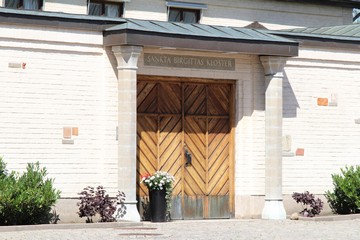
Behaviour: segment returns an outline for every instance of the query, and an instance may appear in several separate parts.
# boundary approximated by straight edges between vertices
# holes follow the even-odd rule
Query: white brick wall
[[[61,12],[75,14],[87,14],[87,0],[46,0],[44,6],[44,11],[57,12]]]
[[[308,190],[316,194],[322,194],[327,190],[332,188],[331,174],[338,173],[340,168],[349,165],[360,164],[359,156],[360,152],[360,125],[355,123],[355,119],[360,118],[358,107],[360,103],[360,63],[358,53],[344,49],[322,49],[316,50],[309,47],[302,47],[298,58],[290,58],[285,69],[284,93],[283,135],[290,135],[292,139],[292,154],[299,148],[304,148],[305,156],[283,157],[283,194],[291,194],[295,191],[303,191]],[[264,195],[264,135],[264,94],[265,90],[263,72],[261,65],[255,56],[250,63],[252,67],[251,77],[242,81],[238,81],[237,88],[237,114],[236,144],[236,195]],[[332,95],[337,97],[338,106],[317,106],[317,98],[326,98],[330,100]]]
[[[124,17],[127,18],[141,19],[146,20],[150,20],[167,21],[167,9],[165,3],[167,1],[157,0],[151,0],[153,1],[145,0],[135,0],[137,1],[126,2],[125,5]]]
[[[284,114],[289,113],[284,119],[284,133],[292,136],[292,147],[294,152],[297,148],[305,148],[305,156],[299,156],[284,158],[284,193],[290,194],[294,191],[302,191],[307,190],[319,194],[323,194],[325,190],[332,189],[331,174],[336,173],[346,165],[360,164],[360,125],[355,123],[355,119],[360,118],[359,108],[360,102],[360,58],[358,53],[349,51],[345,49],[324,49],[315,52],[313,48],[303,48],[300,52],[299,57],[289,60],[285,71],[288,81],[286,85],[286,96],[284,96],[285,105]],[[327,98],[331,101],[331,94],[337,97],[338,106],[317,106],[317,98]]]
[[[312,26],[327,26],[347,24],[352,24],[351,9],[344,9],[332,6],[307,4],[281,1],[248,0],[240,1],[228,0],[226,1],[200,1],[209,5],[208,9],[204,10],[202,23],[213,25],[224,25],[242,27],[250,24],[255,21],[259,22],[269,29],[279,29]]]
[[[306,4],[293,2],[261,0],[244,0],[240,1],[230,0],[221,1],[213,0],[200,0],[196,2],[205,4],[209,7],[202,11],[202,16],[201,23],[205,24],[243,27],[255,21],[259,22],[270,29],[279,29],[312,26],[310,27],[340,25],[352,23],[352,9],[325,5]],[[124,17],[138,19],[167,21],[167,12],[166,1],[162,0],[135,0],[125,3],[125,8]],[[74,1],[68,0],[45,0],[44,10],[48,11],[81,14],[87,14],[87,0],[78,0]],[[195,2],[191,0],[184,0],[184,2]]]
[[[293,2],[260,0],[245,0],[241,1],[229,0],[222,1],[212,0],[201,0],[196,2],[205,4],[209,7],[202,11],[202,16],[201,23],[212,25],[223,25],[228,26],[243,27],[255,21],[259,22],[270,29],[279,29],[312,26],[328,26],[348,24],[352,24],[352,10],[349,8],[344,8],[325,5],[321,5],[305,4]],[[148,0],[137,0],[125,4],[125,17],[129,18],[153,20],[167,21],[167,9],[164,0],[152,0],[150,4]],[[186,0],[182,2],[193,2],[195,1]]]
[[[117,82],[115,73],[109,64],[107,56],[101,46],[102,33],[52,29],[17,27],[13,26],[9,27],[1,25],[0,50],[0,87],[1,91],[0,112],[0,153],[11,169],[20,170],[24,169],[27,162],[41,161],[42,166],[46,166],[51,177],[56,176],[55,184],[62,192],[62,197],[77,197],[76,193],[81,191],[87,185],[103,185],[113,192],[117,191],[117,146],[116,137],[117,115]],[[78,127],[80,132],[73,145],[62,145],[63,126]],[[25,69],[8,67],[8,63],[26,63]],[[21,39],[24,35],[27,40]]]
[[[255,195],[264,194],[264,178],[265,140],[264,103],[264,94],[265,90],[264,85],[264,75],[262,67],[257,56],[253,56],[248,63],[248,73],[244,76],[242,81],[238,81],[237,86],[237,104],[236,108],[237,112],[236,119],[236,137],[235,141],[236,145],[235,154],[236,154],[235,191],[235,195]]]

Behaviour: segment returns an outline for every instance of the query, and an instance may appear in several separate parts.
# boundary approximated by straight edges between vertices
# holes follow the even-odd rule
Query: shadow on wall
[[[292,88],[286,73],[286,71],[284,71],[283,88],[283,118],[296,118],[297,116],[297,109],[300,108],[299,104],[297,100],[294,92]]]
[[[118,74],[117,65],[117,61],[115,56],[113,52],[112,53],[112,48],[110,47],[106,47],[105,50],[107,56],[109,61],[111,64],[112,69],[116,77],[117,80]]]
[[[283,118],[297,118],[297,109],[300,108],[299,104],[296,97],[285,70],[284,72],[283,85]],[[251,116],[254,110],[261,111],[265,111],[265,95],[266,89],[263,69],[259,74],[259,75],[255,77],[254,90],[253,88],[254,94],[254,104],[253,108],[243,108],[243,116]],[[240,86],[243,87],[247,86]],[[241,119],[237,120],[240,121]]]

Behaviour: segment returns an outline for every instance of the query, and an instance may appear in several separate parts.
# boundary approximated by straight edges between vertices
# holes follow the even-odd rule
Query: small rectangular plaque
[[[22,63],[13,62],[9,62],[8,65],[9,68],[22,68]]]
[[[231,58],[222,58],[206,57],[190,56],[180,55],[158,54],[154,54],[144,53],[144,65],[147,66],[171,67],[180,68],[206,69],[217,70],[222,70],[235,71],[235,59]]]

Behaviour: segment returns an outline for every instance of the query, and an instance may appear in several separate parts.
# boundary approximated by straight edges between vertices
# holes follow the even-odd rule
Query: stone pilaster
[[[282,126],[283,104],[282,89],[284,76],[283,71],[286,61],[286,57],[270,56],[262,56],[260,59],[265,71],[266,90],[265,97],[265,179],[265,205],[262,214],[262,219],[286,219],[286,213],[283,205],[282,188]]]
[[[112,50],[117,60],[118,66],[118,130],[118,189],[126,194],[126,200],[125,205],[127,209],[127,212],[125,216],[121,218],[117,217],[118,220],[140,221],[140,216],[136,206],[137,203],[136,198],[136,145],[137,147],[136,136],[137,108],[136,102],[137,96],[137,63],[143,47],[135,46],[113,46]]]

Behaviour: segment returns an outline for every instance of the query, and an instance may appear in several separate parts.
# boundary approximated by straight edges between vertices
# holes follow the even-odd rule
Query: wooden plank
[[[154,112],[157,106],[157,89],[156,84],[152,83],[147,83],[147,84],[143,86],[141,85],[145,83],[138,83],[138,85],[142,86],[141,90],[143,91],[137,93],[137,111],[140,113],[147,112],[151,113]]]
[[[181,142],[182,140],[181,151],[182,160],[181,163],[181,188],[182,186],[181,193],[181,201],[182,211],[181,209],[182,218],[184,217],[184,213],[185,199],[184,200],[185,192],[185,153],[184,149],[185,143],[185,138],[184,134],[185,130],[184,123],[185,125],[184,110],[184,88],[185,90],[184,84],[181,84],[181,89],[182,103],[182,107],[181,111],[182,115],[182,121],[181,125],[182,127],[182,131],[181,138],[182,136]]]
[[[224,166],[228,167],[229,156],[228,153],[227,148],[226,151],[222,151],[220,155],[219,155],[217,159],[211,161],[214,163],[212,164],[211,168],[208,169],[208,171],[210,175],[209,182],[210,180],[211,182],[215,175],[218,175],[221,167]],[[226,177],[228,177],[227,175]]]
[[[137,116],[143,116],[158,117],[181,117],[181,114],[166,114],[150,113],[137,113]]]
[[[230,126],[229,147],[229,209],[230,215],[231,217],[235,217],[235,167],[235,153],[234,149],[235,139],[235,96],[236,84],[232,85],[231,84],[230,99],[229,105],[230,109],[229,113],[230,117],[229,122]]]
[[[208,197],[209,193],[209,163],[208,165],[209,157],[209,112],[209,88],[207,85],[206,90],[206,148],[205,167],[206,171],[205,176],[205,186],[206,190],[204,200],[204,218],[208,218],[209,216],[209,201]]]
[[[154,113],[137,113],[138,116],[144,116],[161,117],[172,117],[181,116],[181,114],[175,114],[177,113],[172,114],[160,113],[162,114]],[[205,119],[208,117],[205,115],[199,115],[193,114],[189,114],[185,117],[193,117],[199,119]],[[212,119],[229,119],[229,116],[227,115],[219,115],[215,116],[211,116]]]
[[[228,136],[226,136],[220,141],[219,141],[217,146],[215,149],[211,149],[212,151],[212,153],[209,158],[209,167],[208,169],[216,168],[216,165],[222,164],[225,161],[229,154],[229,145]]]
[[[176,150],[174,149],[173,148],[171,152],[169,152],[168,148],[175,145],[179,147],[180,149],[181,135],[181,119],[177,117],[170,118],[168,117],[164,117],[160,118],[160,134],[159,138],[160,144],[160,157],[165,159],[166,161],[169,157],[169,154],[174,151]],[[165,155],[163,154],[168,153]]]
[[[209,115],[212,116],[229,114],[229,103],[230,85],[214,86],[209,85],[208,89],[209,93],[208,103],[209,109]]]
[[[185,103],[185,115],[192,114],[202,115],[206,115],[206,89],[205,85],[186,84],[185,87],[185,97],[184,95],[185,100],[184,105]]]
[[[211,151],[209,162],[209,170],[208,168],[210,178],[209,181],[209,187],[210,195],[218,195],[221,190],[228,192],[228,187],[224,188],[224,184],[228,181],[229,176],[228,172],[229,150],[228,148],[229,144],[229,139],[228,135],[229,129],[229,122],[227,121],[216,119],[211,119],[210,123],[210,127],[211,143],[209,146],[209,151]]]
[[[182,99],[181,92],[181,85],[177,83],[160,83],[159,86],[159,104],[158,102],[159,109],[159,113],[176,113],[181,114],[181,97]]]
[[[201,146],[201,147],[206,146],[205,131],[206,133],[206,119],[201,119],[190,117],[186,117],[185,120],[185,127],[184,131],[186,136],[188,140],[190,140],[194,147]],[[202,153],[205,153],[205,151],[199,148],[199,151],[200,149]],[[205,154],[203,154],[203,156],[205,159]]]
[[[222,184],[223,186],[219,191],[217,195],[221,196],[222,195],[230,195],[230,186],[229,177],[226,182]]]
[[[160,138],[160,119],[158,116],[157,121],[157,140],[158,138],[157,145],[157,169],[155,170],[160,170]],[[159,113],[159,108],[160,110],[159,103],[159,83],[156,84],[157,87],[156,92],[157,102],[156,109],[156,113]]]
[[[185,173],[184,180],[184,196],[200,196],[205,195],[205,190],[203,186],[205,186],[205,183],[200,181],[193,178],[194,176],[194,174],[189,174]]]
[[[146,75],[137,75],[138,81],[147,82],[152,82],[156,81],[163,82],[167,82],[190,83],[208,84],[212,84],[222,86],[225,84],[236,84],[236,80],[220,79],[196,78],[192,77],[192,78],[181,77],[177,77],[171,76],[172,77],[166,76],[160,76],[152,75],[154,76]]]
[[[209,189],[210,195],[215,195],[219,194],[220,190],[224,187],[225,184],[228,180],[229,179],[228,174],[228,165],[226,164],[221,164],[217,170],[216,174],[213,174],[212,177],[209,182]],[[228,186],[224,191],[228,192]]]
[[[181,118],[177,117],[161,117],[160,120],[160,126],[159,124],[160,132],[160,136],[159,140],[160,146],[159,148],[160,162],[159,170],[163,171],[167,171],[175,177],[175,182],[173,186],[173,195],[179,195],[181,192],[181,186],[180,182],[181,176],[181,138],[182,140],[181,131]]]
[[[184,206],[184,219],[202,219],[206,214],[206,192],[207,186],[206,174],[207,165],[206,167],[207,147],[207,136],[206,132],[207,126],[207,119],[203,118],[185,117],[184,139],[188,149],[192,155],[192,164],[186,168],[185,180],[184,185],[185,185]],[[206,89],[205,85],[192,85],[186,84],[185,92],[184,114],[185,116],[189,114],[206,115]]]
[[[211,134],[209,137],[210,137],[210,144],[214,144],[212,143],[215,137],[217,138],[221,137],[221,138],[228,135],[230,131],[229,123],[228,119],[211,118],[210,120],[209,118],[209,130]]]
[[[137,121],[137,181],[137,186],[138,184],[137,193],[138,196],[144,196],[148,195],[147,189],[144,185],[140,183],[141,176],[145,174],[154,172],[157,167],[156,164],[157,153],[155,152],[157,142],[156,133],[156,129],[157,127],[156,122],[156,118],[150,117],[142,117],[138,116]]]
[[[197,184],[201,190],[201,194],[206,192],[205,189],[205,170],[202,168],[198,166],[200,165],[196,163],[197,161],[193,162],[197,164],[192,164],[192,166],[190,166],[186,167],[186,172],[188,175],[186,173],[185,178],[186,177],[190,176],[190,178],[196,180],[192,183],[195,184]],[[200,194],[200,192],[195,192],[195,194]]]
[[[208,146],[210,154],[209,161],[209,169],[215,168],[216,170],[217,166],[216,165],[224,164],[225,159],[228,155],[229,138],[228,135],[229,128],[228,125],[229,125],[228,121],[220,120],[216,119],[212,119],[210,124],[211,126],[209,130],[210,140],[209,146]],[[216,164],[215,166],[213,165]]]

